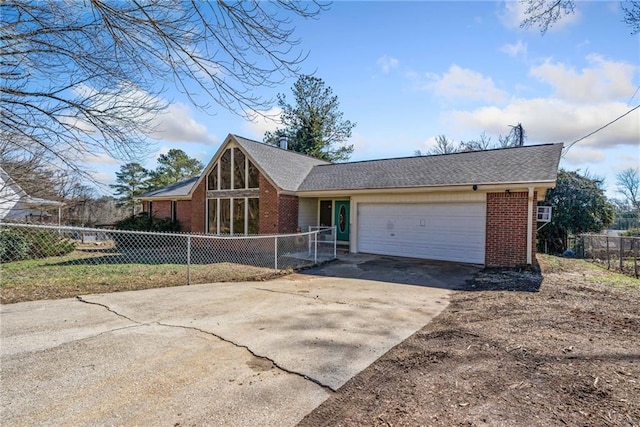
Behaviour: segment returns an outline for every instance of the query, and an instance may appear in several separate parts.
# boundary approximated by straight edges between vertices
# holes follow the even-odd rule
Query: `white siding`
[[[308,227],[317,225],[318,211],[318,199],[314,198],[299,198],[298,217],[298,227],[304,232],[308,231]]]

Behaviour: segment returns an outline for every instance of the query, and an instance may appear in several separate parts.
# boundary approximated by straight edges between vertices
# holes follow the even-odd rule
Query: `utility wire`
[[[572,146],[581,141],[589,137],[602,130],[621,119],[639,108],[640,108],[640,104],[639,104],[625,113],[616,118],[604,125],[592,132],[572,142],[566,147],[562,156],[563,158]]]
[[[634,93],[628,101],[627,104],[627,106],[630,106],[633,100],[640,90],[640,84],[637,89],[636,89]]]

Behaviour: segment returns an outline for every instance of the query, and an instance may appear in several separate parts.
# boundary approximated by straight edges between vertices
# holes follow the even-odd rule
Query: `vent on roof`
[[[279,141],[280,143],[280,148],[286,150],[288,149],[288,141],[286,136],[281,136]]]
[[[538,206],[537,209],[537,221],[546,223],[551,222],[552,207],[550,206]]]

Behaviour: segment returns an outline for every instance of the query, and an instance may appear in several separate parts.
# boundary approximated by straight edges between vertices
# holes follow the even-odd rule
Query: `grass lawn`
[[[65,256],[5,263],[0,265],[0,303],[5,304],[27,301],[66,298],[95,293],[102,293],[186,285],[187,277],[187,266],[182,264],[146,264],[136,263],[116,264],[91,264],[91,258],[105,255],[76,251]],[[204,283],[238,281],[266,280],[277,274],[275,270],[230,263],[191,265],[191,284]]]

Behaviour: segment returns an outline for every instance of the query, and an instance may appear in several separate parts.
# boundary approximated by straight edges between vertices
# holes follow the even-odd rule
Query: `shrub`
[[[144,212],[126,218],[116,223],[114,227],[118,230],[140,231],[161,232],[175,232],[180,230],[179,223],[168,218],[159,219],[155,217],[149,217],[148,213]]]
[[[26,235],[19,229],[3,228],[0,232],[0,262],[7,262],[21,260],[29,258],[29,249],[30,245]]]
[[[75,242],[62,236],[55,231],[49,230],[7,228],[0,230],[0,262],[5,262],[44,258],[54,256],[62,256],[70,253],[75,250],[76,246]]]
[[[177,221],[173,221],[169,218],[164,218],[160,219],[153,217],[149,218],[147,212],[143,212],[136,215],[131,216],[117,223],[114,227],[118,230],[156,232],[177,232],[180,228]],[[150,243],[148,236],[135,234],[121,233],[109,233],[119,251],[124,251],[132,249],[147,247]]]
[[[631,228],[627,230],[622,234],[622,235],[626,237],[640,237],[640,228]]]

